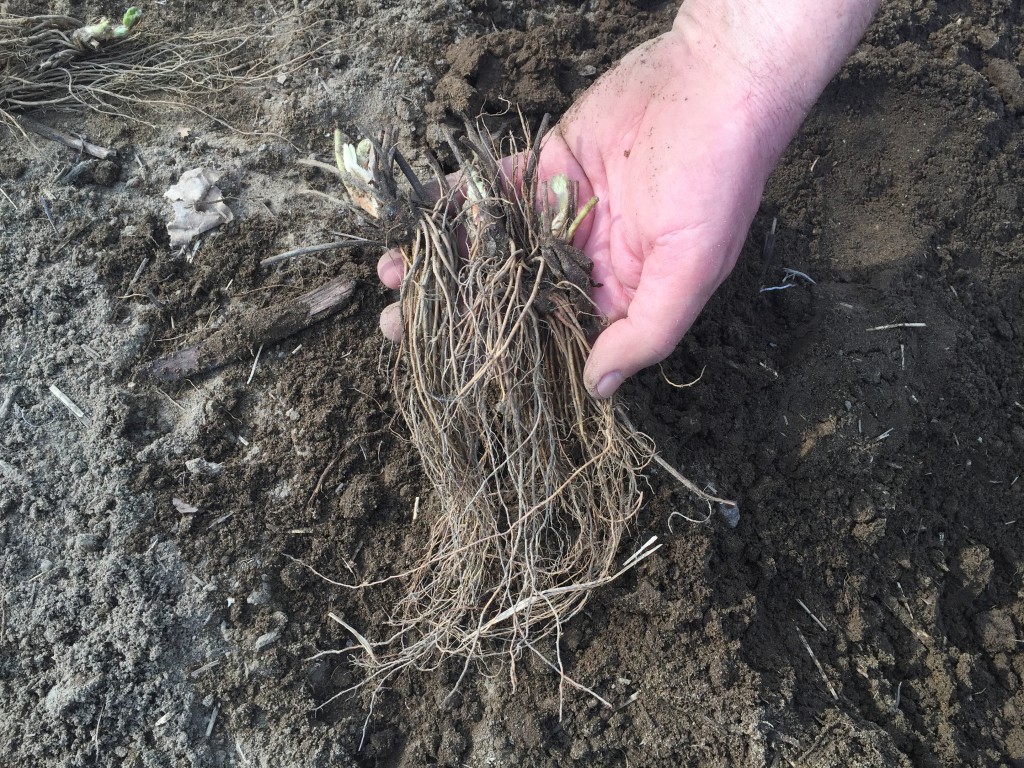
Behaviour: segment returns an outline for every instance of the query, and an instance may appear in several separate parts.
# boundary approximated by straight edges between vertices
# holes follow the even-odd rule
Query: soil
[[[371,704],[370,691],[342,694],[360,680],[351,636],[329,613],[374,639],[384,638],[399,584],[352,590],[337,583],[386,578],[414,562],[426,535],[426,515],[412,516],[417,497],[430,501],[388,391],[389,346],[377,334],[377,315],[390,298],[374,279],[375,249],[349,249],[259,266],[266,256],[366,229],[352,213],[300,190],[335,190],[326,174],[295,162],[311,153],[329,160],[332,126],[397,124],[414,163],[429,145],[444,159],[440,126],[458,127],[457,114],[519,105],[535,126],[546,110],[557,115],[623,53],[669,27],[676,4],[656,1],[348,0],[268,3],[173,3],[144,8],[154,29],[228,28],[242,18],[276,25],[254,51],[282,60],[303,49],[317,53],[292,73],[191,110],[142,109],[143,123],[103,114],[34,114],[35,118],[118,150],[117,159],[67,184],[56,177],[79,160],[73,149],[0,129],[0,588],[0,763],[33,766],[787,766],[1024,766],[1024,307],[1024,80],[1024,12],[1014,3],[889,2],[812,113],[771,179],[739,265],[670,360],[628,382],[622,400],[668,461],[741,503],[738,527],[716,514],[695,525],[704,512],[661,472],[650,472],[648,501],[621,552],[623,560],[653,534],[664,548],[607,589],[564,629],[560,654],[569,674],[614,705],[567,688],[535,658],[474,669],[452,696],[458,666],[401,676]],[[338,276],[357,280],[354,301],[337,315],[216,371],[174,384],[145,376],[152,361],[198,343],[237,316],[288,301]],[[190,259],[169,250],[164,192],[186,169],[214,167],[235,220],[202,237]],[[48,11],[95,17],[117,10],[91,1],[48,5]],[[786,267],[814,278],[779,291]],[[9,13],[48,12],[42,3],[8,2]],[[50,392],[54,385],[83,411],[78,418]]]

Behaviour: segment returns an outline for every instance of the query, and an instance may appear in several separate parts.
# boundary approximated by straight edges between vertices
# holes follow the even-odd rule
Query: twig
[[[903,600],[904,606],[911,620],[917,622],[911,610],[909,601],[903,588],[901,583],[897,580],[896,584],[900,592],[901,596]]]
[[[100,726],[107,703],[108,700],[105,696],[103,705],[99,714],[93,736],[94,754],[98,763],[100,746],[99,743],[99,736]]]
[[[21,128],[49,140],[59,143],[83,153],[99,159],[106,159],[116,155],[116,151],[93,144],[81,139],[64,133],[24,117],[14,118]]]
[[[254,359],[251,371],[248,378],[246,382],[246,387],[250,384],[254,377],[256,372],[259,361],[261,355],[263,350],[264,344],[261,343],[257,352]]]
[[[219,705],[215,705],[209,719],[205,734],[205,738],[209,739],[212,733],[219,711]]]
[[[333,612],[329,612],[328,615],[331,619],[340,625],[350,633],[355,639],[367,654],[370,659],[376,661],[376,655],[371,645],[365,637],[350,625],[343,620]]]
[[[867,327],[866,332],[872,332],[889,330],[901,328],[922,328],[927,327],[925,322],[907,322],[905,323],[897,323],[868,328]]]
[[[13,383],[0,404],[0,422],[4,421],[9,413],[14,400],[21,387],[19,383]]]
[[[351,235],[350,239],[339,241],[297,248],[261,260],[261,266],[268,267],[294,257],[359,245],[378,245],[377,242]]]
[[[280,341],[339,311],[349,303],[354,292],[355,282],[346,278],[337,278],[327,284],[287,302],[264,309],[253,309],[241,312],[223,327],[197,345],[161,358],[150,365],[147,371],[155,379],[165,381],[178,381],[189,376],[214,370],[235,360],[247,349]]]
[[[738,506],[737,502],[711,495],[699,488],[691,481],[684,476],[663,458],[658,453],[654,453],[653,460],[689,491],[703,500],[733,507]],[[637,432],[636,428],[620,406],[615,408],[616,413],[630,431]]]
[[[58,237],[61,235],[53,217],[52,212],[45,194],[40,196],[39,200],[44,213],[54,232]]]
[[[662,457],[655,452],[653,459],[678,482],[693,494],[706,501],[733,507],[738,506],[734,500],[725,499],[709,494],[698,487],[691,481],[685,477]]]
[[[13,208],[17,211],[19,210],[18,206],[5,190],[0,186],[0,192],[3,196]]]
[[[75,417],[84,422],[86,419],[84,411],[78,406],[64,393],[55,385],[51,383],[49,390],[53,396],[61,402]]]
[[[75,181],[79,176],[95,167],[98,162],[96,159],[87,159],[78,163],[64,173],[58,176],[56,180],[65,184],[69,184]]]
[[[340,453],[338,454],[326,465],[319,478],[307,502],[307,507],[311,505],[322,488],[324,480],[330,471],[340,459]]]
[[[777,217],[773,217],[771,228],[769,232],[766,236],[762,251],[762,257],[766,260],[770,257],[774,249],[776,239],[777,223]]]
[[[209,525],[207,530],[211,530],[224,522],[229,519],[235,514],[237,510],[233,510],[221,516],[216,519]]]
[[[828,679],[822,666],[815,655],[810,645],[798,627],[796,627],[796,632],[823,680],[827,688],[831,694],[834,700],[838,701],[839,698],[834,688]]]
[[[139,265],[129,283],[127,287],[129,288],[136,282],[143,272],[148,264],[149,260],[149,257],[144,257],[142,261]]]
[[[190,673],[190,677],[194,679],[197,678],[207,671],[219,665],[223,661],[220,659],[216,659],[194,670]]]
[[[828,631],[824,624],[815,616],[804,602],[798,598],[796,598],[796,601],[800,606],[812,619],[822,630],[826,632]]]
[[[702,369],[701,373],[693,380],[684,384],[678,384],[670,380],[664,371],[664,367],[659,364],[664,381],[671,386],[678,389],[687,388],[691,387],[700,382],[706,370],[706,364]]]

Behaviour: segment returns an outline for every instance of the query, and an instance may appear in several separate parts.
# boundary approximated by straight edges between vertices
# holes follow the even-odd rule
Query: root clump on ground
[[[0,13],[0,122],[21,130],[20,116],[39,111],[86,109],[141,121],[145,106],[163,105],[196,109],[195,100],[261,82],[288,71],[311,56],[310,52],[278,65],[248,55],[259,48],[259,39],[280,32],[263,25],[238,24],[230,34],[210,29],[171,34],[148,27],[137,8],[129,8],[118,24],[105,19],[93,24],[65,15],[19,15]]]

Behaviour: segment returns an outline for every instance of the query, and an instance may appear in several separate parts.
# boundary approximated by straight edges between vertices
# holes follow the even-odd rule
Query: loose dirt
[[[1024,766],[1024,312],[1024,81],[1024,13],[1013,3],[888,2],[855,55],[828,89],[772,177],[739,265],[671,359],[627,384],[622,401],[668,460],[742,504],[737,528],[717,515],[696,525],[673,513],[704,514],[664,474],[651,471],[647,502],[621,550],[622,560],[655,533],[666,546],[617,583],[596,593],[586,611],[564,627],[560,654],[568,672],[614,706],[566,687],[537,660],[479,668],[449,697],[459,666],[404,676],[380,696],[367,723],[369,692],[333,697],[359,681],[350,635],[327,616],[331,612],[374,639],[386,636],[399,584],[357,591],[328,583],[305,566],[343,584],[388,577],[415,562],[425,540],[430,497],[388,391],[389,346],[377,334],[377,315],[390,298],[373,277],[377,251],[351,249],[260,267],[266,256],[367,229],[351,212],[299,192],[307,187],[337,193],[329,176],[295,162],[313,153],[327,160],[335,120],[348,131],[397,122],[415,163],[429,145],[445,160],[439,128],[461,113],[521,106],[535,126],[545,111],[559,113],[624,52],[670,26],[675,3],[637,1],[343,0],[339,2],[145,6],[144,23],[168,31],[252,21],[276,24],[273,43],[257,52],[282,61],[314,49],[314,58],[285,78],[199,105],[234,128],[192,111],[153,107],[137,123],[109,115],[37,114],[35,118],[118,150],[118,158],[67,184],[56,177],[79,160],[74,150],[0,129],[0,702],[0,763],[36,766],[719,766]],[[151,361],[198,342],[238,315],[289,300],[339,275],[357,280],[356,299],[338,315],[217,371],[175,385],[146,378]],[[214,167],[235,220],[203,238],[190,260],[168,249],[164,190],[194,166]],[[95,18],[121,9],[89,2],[47,9]],[[788,267],[815,279],[777,292]],[[49,392],[53,384],[85,412],[80,420]],[[7,2],[8,13],[48,12],[40,3]]]

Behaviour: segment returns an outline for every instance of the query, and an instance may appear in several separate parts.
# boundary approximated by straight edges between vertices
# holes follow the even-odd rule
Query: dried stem
[[[240,25],[227,34],[209,29],[180,34],[148,29],[144,19],[125,37],[104,41],[94,49],[81,43],[76,36],[85,26],[83,20],[53,15],[25,16],[0,14],[0,121],[22,133],[16,117],[36,110],[87,109],[142,121],[140,107],[162,105],[196,108],[196,99],[227,92],[238,87],[267,80],[290,70],[316,53],[309,50],[284,63],[273,64],[266,60],[249,60],[249,52],[260,49],[257,38],[280,33],[280,27]]]

